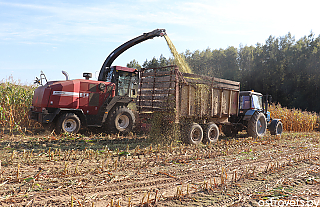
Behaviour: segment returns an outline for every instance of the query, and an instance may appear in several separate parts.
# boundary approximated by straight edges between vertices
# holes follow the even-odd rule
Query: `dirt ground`
[[[254,139],[240,134],[234,138],[223,137],[215,144],[195,146],[187,146],[177,142],[171,145],[154,144],[145,136],[138,136],[134,135],[126,137],[100,134],[96,135],[60,136],[53,136],[49,134],[31,135],[1,135],[0,148],[1,167],[0,172],[0,206],[135,206],[313,206],[320,206],[320,132],[312,133],[284,133],[281,137],[277,137],[269,135],[260,139]]]

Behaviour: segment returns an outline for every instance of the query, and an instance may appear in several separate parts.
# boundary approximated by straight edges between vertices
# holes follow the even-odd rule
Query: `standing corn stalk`
[[[289,109],[285,107],[283,107],[279,104],[275,105],[276,104],[273,104],[269,106],[269,110],[271,114],[271,117],[276,117],[280,118],[283,123],[284,130],[286,131],[307,132],[315,130],[318,126],[317,125],[317,121],[318,117],[316,113],[309,112],[307,111],[303,111],[300,109]]]
[[[8,129],[11,133],[14,129],[21,132],[21,129],[33,126],[35,124],[30,120],[28,118],[29,107],[31,104],[34,90],[34,86],[21,85],[20,83],[16,83],[11,77],[9,80],[3,81],[0,84],[0,124],[3,130]]]

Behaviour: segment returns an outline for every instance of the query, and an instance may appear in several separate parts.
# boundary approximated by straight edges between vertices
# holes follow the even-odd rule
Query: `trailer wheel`
[[[215,123],[211,122],[206,125],[206,131],[205,131],[203,139],[203,143],[208,144],[206,143],[210,143],[217,142],[219,138],[219,129],[217,125]]]
[[[186,136],[185,137],[185,142],[188,144],[192,144],[197,145],[202,142],[203,136],[203,131],[202,127],[198,124],[196,123],[194,123],[190,125],[189,130]]]
[[[281,135],[283,130],[283,125],[281,121],[279,120],[274,119],[270,124],[269,129],[271,135]]]
[[[72,113],[66,113],[64,114],[63,114],[59,117],[57,122],[56,125],[56,130],[58,134],[63,133],[75,134],[79,132],[81,125],[80,119],[79,118],[76,114]]]
[[[249,122],[248,123],[247,131],[248,135],[254,138],[261,137],[262,137],[265,135],[267,126],[265,115],[263,113],[255,112],[252,116]]]
[[[133,129],[135,122],[135,117],[133,113],[129,108],[125,107],[118,107],[113,110],[111,115],[109,121],[108,125],[110,130],[115,133],[125,134],[129,133]]]

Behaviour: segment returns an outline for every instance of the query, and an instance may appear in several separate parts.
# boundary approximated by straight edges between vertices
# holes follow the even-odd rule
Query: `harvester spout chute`
[[[141,35],[123,44],[117,48],[109,54],[101,68],[98,79],[100,81],[105,81],[106,79],[106,73],[108,69],[116,58],[125,51],[131,47],[144,41],[156,37],[160,36],[164,36],[166,33],[165,29],[156,29],[148,33],[144,33]]]

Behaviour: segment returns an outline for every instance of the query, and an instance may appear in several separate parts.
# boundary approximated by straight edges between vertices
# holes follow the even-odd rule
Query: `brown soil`
[[[278,206],[282,204],[299,204],[306,203],[320,204],[320,133],[286,133],[281,137],[268,136],[262,139],[243,138],[239,134],[237,138],[231,138],[221,137],[217,144],[194,146],[185,146],[178,142],[170,146],[152,145],[146,137],[142,136],[137,137],[133,136],[125,137],[97,135],[79,136],[64,136],[58,137],[50,135],[22,136],[2,135],[0,155],[1,165],[0,174],[0,206],[131,206],[187,206],[261,206],[272,201],[273,206]]]

